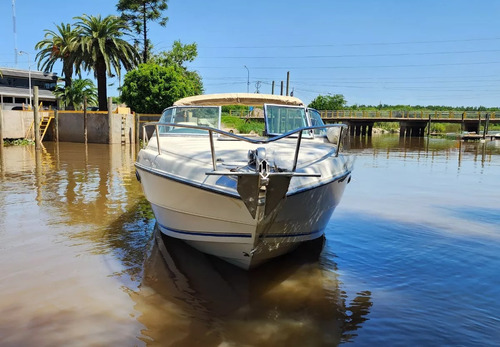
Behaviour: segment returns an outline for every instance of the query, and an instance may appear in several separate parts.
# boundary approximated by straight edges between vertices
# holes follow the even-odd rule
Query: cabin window
[[[275,105],[265,105],[266,113],[266,132],[270,135],[280,135],[302,127],[307,127],[307,122],[305,108],[301,107],[295,107]]]

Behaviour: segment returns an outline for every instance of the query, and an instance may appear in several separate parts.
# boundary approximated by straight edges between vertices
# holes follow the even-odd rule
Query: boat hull
[[[169,236],[182,239],[198,250],[221,258],[244,269],[250,269],[270,259],[292,251],[302,242],[321,237],[328,222],[343,193],[344,189],[350,178],[350,171],[327,182],[287,195],[285,199],[274,217],[260,222],[253,218],[239,195],[226,194],[200,185],[191,184],[167,175],[160,175],[148,169],[137,167],[144,192],[151,205],[161,232]]]

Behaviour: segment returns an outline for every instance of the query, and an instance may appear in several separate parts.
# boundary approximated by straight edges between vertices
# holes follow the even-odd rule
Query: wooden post
[[[275,83],[275,81],[272,81],[272,89],[271,94],[274,95]]]
[[[61,100],[58,98],[57,97],[56,104],[57,106],[55,110],[55,138],[56,142],[59,142],[59,114],[58,112],[61,104]]]
[[[0,147],[3,147],[3,113],[1,103],[0,106]]]
[[[481,119],[481,114],[479,110],[478,112],[478,125],[476,134],[479,135],[480,135]]]
[[[465,110],[462,114],[461,127],[461,133],[463,134],[465,127],[464,121],[466,113],[466,112]]]
[[[289,87],[290,77],[290,73],[288,70],[287,74],[286,87],[286,96],[289,96]]]
[[[429,114],[428,119],[428,124],[427,135],[429,138],[431,131],[431,114]]]
[[[39,93],[38,86],[33,86],[34,92],[34,108],[33,106],[34,114],[34,121],[35,143],[35,149],[40,151],[41,147],[40,125],[39,108]]]
[[[283,87],[284,89],[283,81],[281,81],[281,90],[280,95],[283,95]]]
[[[87,119],[87,96],[84,96],[83,108],[84,108],[83,112],[84,122],[84,143],[87,144],[88,142],[88,138]]]
[[[139,145],[140,141],[140,115],[141,114],[135,113],[135,144],[138,145]]]
[[[108,116],[109,138],[108,143],[111,144],[113,139],[113,130],[112,107],[112,98],[110,97],[108,97],[107,107],[108,109]]]
[[[483,139],[485,139],[488,132],[489,122],[489,120],[490,116],[488,112],[485,117],[485,122],[483,134]]]

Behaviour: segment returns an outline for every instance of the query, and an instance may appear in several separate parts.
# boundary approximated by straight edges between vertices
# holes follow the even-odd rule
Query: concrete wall
[[[87,116],[87,138],[89,143],[134,143],[135,139],[135,116],[132,114],[123,114],[111,113],[112,125],[111,141],[110,142],[109,121],[109,117],[107,113],[101,112],[89,112]],[[10,138],[15,139],[24,138],[33,121],[33,111],[20,111],[2,110],[3,116],[3,125],[2,132],[3,138]],[[64,142],[84,142],[84,121],[83,112],[59,111],[59,141]],[[55,140],[55,118],[51,124],[44,138],[44,141],[51,141]],[[40,117],[43,114],[48,115],[48,112],[40,112]]]
[[[72,113],[66,112],[59,112],[59,141],[64,142],[84,142],[84,118],[82,112],[76,112]],[[93,143],[109,143],[108,114],[94,113],[89,112],[87,116],[87,134],[88,142]],[[54,133],[51,133],[46,140],[53,140]],[[54,121],[54,128],[55,126],[55,119]]]
[[[112,121],[111,122],[112,127],[111,140],[109,138],[109,117],[107,113],[88,112],[87,117],[87,138],[89,143],[133,143],[135,138],[134,123],[134,115],[130,114],[111,114]],[[64,142],[84,142],[84,121],[83,112],[59,112],[59,141]],[[54,130],[52,130],[47,139],[54,140]]]
[[[2,134],[4,139],[16,139],[25,138],[26,134],[30,127],[34,119],[33,111],[4,110],[2,110],[3,121]],[[47,112],[40,112],[40,115],[49,113]]]

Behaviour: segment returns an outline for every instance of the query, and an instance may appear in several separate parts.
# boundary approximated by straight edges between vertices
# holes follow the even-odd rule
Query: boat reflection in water
[[[180,240],[166,236],[155,227],[155,242],[151,253],[145,264],[143,278],[139,291],[134,296],[137,303],[135,308],[144,313],[138,319],[145,327],[142,340],[153,343],[161,341],[163,345],[199,345],[214,346],[221,345],[280,346],[301,345],[314,346],[333,345],[351,340],[356,336],[355,332],[367,318],[372,303],[370,291],[362,292],[348,304],[346,295],[340,290],[334,263],[320,256],[325,241],[324,237],[305,243],[291,253],[249,272],[237,268],[215,257],[201,253]]]

